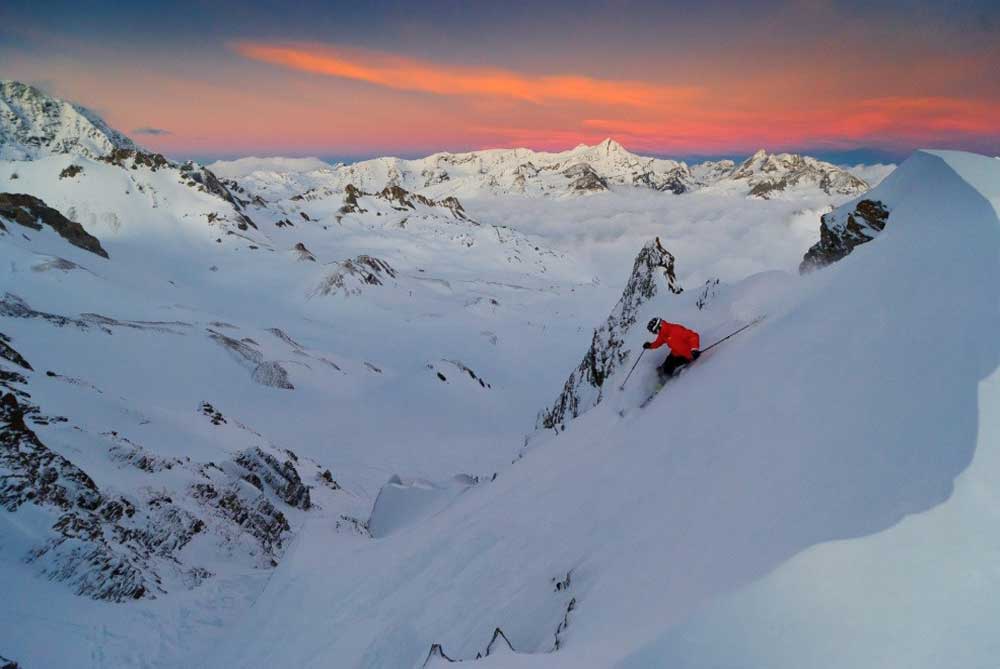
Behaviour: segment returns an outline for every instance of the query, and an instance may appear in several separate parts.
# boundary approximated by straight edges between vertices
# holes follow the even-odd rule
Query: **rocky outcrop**
[[[854,248],[871,240],[883,230],[888,220],[890,212],[881,201],[863,199],[852,206],[848,205],[832,212],[825,214],[821,217],[820,240],[807,251],[799,268],[800,273],[806,273],[823,267],[838,261],[850,254]]]
[[[657,295],[662,289],[661,276],[666,279],[666,287],[671,293],[680,294],[682,289],[675,275],[675,257],[664,248],[658,238],[645,245],[636,258],[630,277],[621,297],[604,324],[594,331],[591,344],[583,360],[570,375],[554,404],[540,413],[536,427],[558,429],[568,421],[595,406],[603,399],[605,382],[629,359],[631,351],[625,347],[625,338],[634,326],[641,306]]]
[[[41,572],[54,580],[71,582],[78,594],[116,602],[153,596],[159,589],[158,561],[169,558],[205,526],[202,522],[183,510],[167,504],[153,508],[138,506],[127,498],[104,495],[88,475],[68,460],[49,449],[25,423],[26,408],[10,393],[0,398],[0,505],[9,512],[31,503],[56,515],[48,541],[31,551],[28,561],[37,565]]]
[[[88,475],[70,462],[47,448],[25,422],[26,409],[12,393],[5,393],[0,399],[0,470],[3,474],[0,478],[0,506],[9,511],[15,511],[25,503],[54,506],[64,510],[75,508],[93,511],[102,505],[103,499],[94,482]]]
[[[344,215],[354,213],[365,213],[368,211],[362,207],[359,202],[359,198],[367,194],[351,184],[346,185],[344,192],[343,204],[338,212],[338,219]]]
[[[80,224],[68,219],[57,210],[47,206],[43,201],[30,195],[22,194],[0,193],[0,220],[6,220],[34,230],[41,230],[44,224],[51,228],[70,244],[105,258],[109,257],[97,238],[89,234]]]
[[[484,650],[477,653],[475,661],[492,655],[502,651],[512,653],[516,652],[508,638],[501,629],[496,627],[490,641]],[[461,660],[454,659],[447,655],[443,649],[442,645],[436,643],[432,645],[427,657],[421,667],[429,669],[444,664],[465,662]]]
[[[101,436],[111,441],[107,458],[121,467],[134,468],[151,479],[135,496],[113,494],[101,489],[83,470],[48,447],[27,423],[27,416],[39,423],[38,410],[10,392],[0,395],[0,508],[10,513],[30,504],[39,510],[30,515],[34,522],[47,516],[51,525],[25,559],[49,579],[69,583],[78,595],[114,602],[157,597],[174,589],[194,587],[212,575],[207,570],[181,558],[183,549],[193,541],[207,541],[230,555],[237,551],[265,566],[275,566],[292,527],[279,505],[302,511],[312,508],[308,489],[296,468],[294,453],[284,460],[260,447],[248,449],[222,465],[193,463],[190,459],[159,457],[114,431]]]
[[[686,166],[682,165],[666,172],[646,171],[633,175],[632,185],[675,194],[679,195],[689,191],[693,180],[690,172]]]
[[[290,506],[304,510],[311,508],[309,487],[303,483],[291,460],[280,461],[274,456],[265,452],[258,447],[244,451],[233,460],[247,472],[243,478],[261,490],[268,489]]]
[[[360,255],[355,258],[334,263],[335,267],[322,281],[312,294],[322,296],[341,294],[348,296],[361,294],[365,286],[383,286],[387,281],[397,278],[397,271],[385,261],[375,257],[366,255]]]
[[[591,192],[604,191],[608,190],[608,184],[606,179],[600,176],[590,164],[586,163],[578,163],[563,170],[562,174],[570,180],[570,190],[577,192]]]
[[[11,345],[11,339],[3,333],[0,333],[0,358],[8,361],[28,371],[32,371],[33,369],[26,359],[16,350]]]
[[[257,229],[256,223],[244,212],[245,203],[233,195],[225,185],[208,169],[191,162],[187,162],[180,166],[180,173],[182,178],[188,186],[213,195],[229,203],[235,211],[237,218],[237,227],[244,231],[250,228]]]
[[[65,168],[60,172],[59,177],[60,180],[70,178],[70,179],[74,178],[85,171],[83,169],[81,166],[73,164]]]
[[[233,181],[224,182],[208,169],[191,161],[180,164],[174,163],[161,154],[143,151],[134,147],[121,147],[114,149],[99,159],[104,162],[128,170],[144,169],[154,172],[162,169],[177,170],[180,181],[188,187],[214,196],[228,203],[234,210],[237,227],[241,230],[258,227],[245,211],[248,201],[234,195],[234,189],[240,189],[237,183]],[[264,204],[262,199],[255,197],[251,201],[256,204]],[[216,214],[209,213],[210,221],[216,220]]]
[[[124,169],[136,170],[141,167],[153,171],[173,166],[171,162],[161,154],[143,151],[133,147],[131,148],[117,148],[100,158],[101,161]]]

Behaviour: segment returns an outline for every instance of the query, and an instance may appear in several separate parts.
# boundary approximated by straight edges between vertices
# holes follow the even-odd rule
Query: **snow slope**
[[[91,145],[91,128],[58,122],[2,146],[38,149],[0,161],[0,193],[27,193],[31,199],[0,196],[0,606],[0,655],[28,666],[274,666],[417,667],[490,654],[478,666],[710,665],[720,648],[741,646],[726,615],[798,624],[796,639],[769,641],[760,666],[823,654],[823,630],[799,615],[817,608],[816,569],[837,575],[830,591],[846,594],[867,578],[892,583],[877,567],[882,555],[923,555],[932,570],[948,535],[957,547],[947,573],[921,591],[904,572],[874,603],[897,627],[839,627],[838,640],[854,666],[875,653],[875,638],[894,637],[899,661],[928,662],[946,642],[927,633],[936,617],[896,615],[895,591],[948,603],[953,573],[967,569],[969,613],[940,608],[971,658],[988,652],[973,612],[991,613],[993,542],[972,517],[990,503],[990,380],[996,361],[996,261],[997,162],[965,154],[917,153],[871,193],[891,211],[884,231],[830,267],[800,278],[794,270],[832,206],[837,221],[858,202],[806,180],[775,199],[747,198],[748,182],[815,168],[810,160],[760,156],[734,187],[709,187],[742,166],[720,163],[689,170],[698,191],[679,197],[656,190],[679,164],[638,157],[609,142],[556,155],[499,151],[441,157],[448,180],[384,158],[356,168],[369,180],[349,189],[332,166],[249,160],[234,180],[123,146]],[[643,411],[657,356],[647,355],[624,392],[617,391],[653,314],[684,322],[712,341],[764,312],[768,320],[706,355]],[[537,412],[551,404],[590,345],[616,351],[604,389],[553,430],[533,431]],[[546,155],[556,169],[521,170],[529,196],[607,182],[584,197],[520,197],[483,181]],[[628,273],[641,249],[658,236],[663,249],[635,283]],[[857,594],[825,609],[841,623],[859,615]],[[936,538],[928,553],[900,530],[916,522]],[[34,93],[39,121],[68,104]],[[941,352],[940,321],[960,344]],[[665,264],[675,268],[677,294],[667,289]],[[903,640],[918,631],[924,638],[906,655]],[[643,298],[615,303],[633,283]],[[399,168],[397,186],[385,187],[390,168]]]
[[[871,536],[820,544],[807,549],[759,581],[711,603],[693,617],[632,654],[620,666],[723,667],[994,667],[1000,648],[996,633],[999,543],[995,531],[1000,505],[1000,413],[1000,349],[991,335],[1000,327],[997,248],[1000,243],[1000,168],[988,158],[952,152],[927,152],[910,159],[877,190],[896,205],[894,222],[876,248],[854,262],[845,261],[837,278],[864,293],[860,279],[865,264],[886,263],[879,303],[869,297],[843,319],[875,309],[874,326],[883,318],[910,323],[914,331],[897,330],[895,344],[906,341],[905,350],[892,353],[885,328],[867,329],[865,349],[873,349],[881,377],[891,376],[895,392],[874,400],[868,459],[884,461],[881,481],[872,481],[861,500],[870,519],[879,506],[886,512],[910,497],[909,511],[949,494],[942,504]],[[917,348],[936,324],[946,324],[959,345],[942,347],[932,340]],[[949,272],[920,271],[944,259],[949,259]],[[953,486],[944,472],[959,472]],[[908,397],[903,389],[908,380],[915,391]],[[885,368],[887,359],[897,360],[894,370]],[[843,442],[838,457],[852,444]]]
[[[473,659],[499,626],[518,653],[483,660],[482,666],[814,666],[880,665],[888,648],[899,648],[900,666],[940,666],[940,657],[955,646],[969,666],[985,666],[996,646],[974,615],[991,612],[998,577],[980,537],[934,520],[929,526],[948,529],[957,565],[975,564],[979,604],[959,616],[954,635],[913,636],[924,628],[906,621],[945,619],[961,605],[946,574],[923,590],[937,605],[914,617],[889,586],[873,600],[890,620],[889,627],[839,624],[840,645],[823,640],[823,621],[865,608],[868,600],[856,597],[798,626],[811,634],[778,637],[780,620],[795,620],[796,606],[783,607],[792,589],[803,588],[799,606],[815,606],[820,595],[873,582],[869,566],[881,541],[958,503],[973,511],[993,498],[970,471],[973,496],[951,500],[955,481],[973,462],[993,463],[993,416],[979,413],[995,391],[998,348],[990,333],[997,331],[1000,233],[996,206],[997,162],[971,155],[921,152],[910,158],[872,194],[893,205],[893,221],[884,234],[832,267],[800,279],[775,274],[755,277],[724,290],[702,316],[701,327],[767,312],[766,322],[720,348],[668,387],[644,412],[631,408],[648,390],[649,374],[571,423],[558,436],[534,439],[522,458],[492,481],[478,484],[430,519],[381,539],[339,551],[324,528],[302,534],[262,597],[205,665],[420,667],[435,642],[452,658]],[[690,296],[648,303],[648,314],[696,315]],[[852,546],[869,558],[823,570],[840,546]],[[941,322],[958,345],[941,346]],[[725,598],[773,572],[745,595]],[[901,653],[906,643],[919,643],[920,652]],[[722,605],[697,613],[719,596]],[[775,644],[758,643],[757,629]],[[636,347],[643,333],[633,332],[630,345]]]

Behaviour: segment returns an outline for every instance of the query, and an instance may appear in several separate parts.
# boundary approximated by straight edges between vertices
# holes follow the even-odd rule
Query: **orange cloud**
[[[538,103],[568,101],[607,105],[624,105],[634,107],[661,107],[692,102],[701,95],[700,89],[693,87],[676,87],[625,81],[609,81],[578,75],[532,76],[496,68],[477,68],[437,64],[376,52],[362,52],[317,45],[273,45],[242,42],[232,45],[236,51],[247,58],[292,69],[365,82],[394,89],[448,95],[497,96]]]
[[[821,108],[790,109],[777,105],[762,104],[755,107],[729,111],[721,104],[689,114],[674,115],[667,120],[652,121],[608,118],[589,118],[581,121],[581,126],[588,131],[617,136],[637,147],[701,150],[756,146],[788,146],[809,144],[844,145],[861,142],[879,146],[932,143],[977,136],[995,136],[1000,125],[1000,103],[938,96],[894,96],[857,100],[845,97],[828,100]]]

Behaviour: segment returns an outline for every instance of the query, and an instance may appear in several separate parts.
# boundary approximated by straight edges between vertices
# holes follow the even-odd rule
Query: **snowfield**
[[[894,170],[851,168],[879,185],[867,192],[813,158],[759,153],[740,164],[696,166],[636,156],[611,141],[558,154],[502,150],[326,167],[310,159],[241,159],[204,168],[144,153],[83,109],[42,104],[17,87],[17,110],[59,110],[24,126],[59,139],[33,154],[7,122],[0,167],[0,445],[0,655],[26,667],[444,667],[458,661],[485,668],[556,667],[989,667],[997,656],[1000,447],[1000,161],[965,153],[919,151]],[[706,346],[762,315],[763,321],[705,354],[642,408],[663,352],[646,353],[623,390],[653,315],[695,328]],[[802,276],[796,270],[810,246],[816,262]]]

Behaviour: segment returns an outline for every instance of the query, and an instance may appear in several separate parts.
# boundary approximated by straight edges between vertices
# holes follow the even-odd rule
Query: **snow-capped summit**
[[[80,106],[51,96],[32,86],[15,81],[0,81],[0,160],[32,160],[50,154],[72,154],[95,158],[103,157],[116,149],[136,150],[137,146],[132,140],[109,126],[96,114]]]
[[[350,185],[374,193],[388,186],[397,186],[435,199],[448,196],[471,198],[483,196],[573,196],[618,189],[637,188],[679,194],[707,188],[765,199],[787,194],[857,195],[869,189],[869,184],[839,167],[807,156],[768,153],[762,149],[740,164],[730,160],[704,162],[691,166],[682,161],[637,155],[609,137],[596,145],[581,144],[572,149],[553,153],[522,148],[485,150],[462,153],[444,152],[413,160],[383,157],[337,166],[316,165],[317,169],[286,159],[223,161],[212,164],[212,169],[221,175],[238,179],[246,189],[265,198],[288,197],[319,189],[342,193]]]
[[[725,176],[724,181],[742,181],[749,185],[751,196],[765,198],[772,197],[775,193],[805,187],[818,188],[828,195],[837,194],[844,195],[857,194],[868,190],[869,186],[865,181],[834,165],[808,156],[784,153],[780,154],[769,154],[765,149],[760,149]]]

